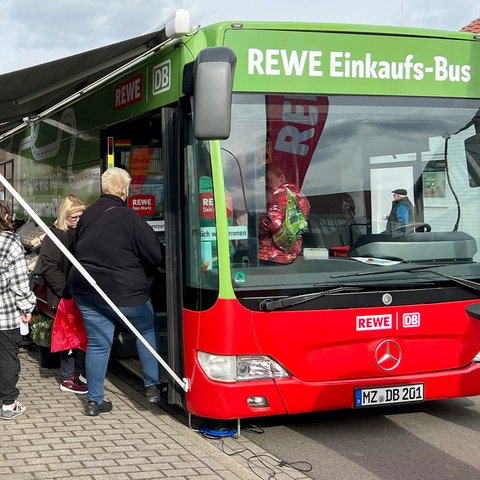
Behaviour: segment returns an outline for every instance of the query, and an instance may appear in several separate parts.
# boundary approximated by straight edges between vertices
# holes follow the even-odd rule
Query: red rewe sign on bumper
[[[129,197],[128,202],[128,206],[133,210],[137,211],[141,216],[153,215],[155,212],[155,196],[150,194],[139,194],[141,195],[136,195]]]

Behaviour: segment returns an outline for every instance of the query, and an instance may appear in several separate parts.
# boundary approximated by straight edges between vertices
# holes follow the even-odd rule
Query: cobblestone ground
[[[294,470],[287,471],[277,465],[280,463],[244,437],[209,440],[186,425],[186,416],[171,407],[148,406],[145,402],[138,382],[125,375],[109,372],[106,383],[106,398],[113,402],[113,411],[96,417],[83,416],[84,397],[59,391],[59,370],[39,367],[37,348],[22,348],[20,354],[22,369],[19,384],[21,391],[19,399],[28,407],[26,414],[12,420],[0,422],[0,477],[10,480],[73,479],[77,480],[183,479],[241,480],[274,478],[278,480],[309,478]]]

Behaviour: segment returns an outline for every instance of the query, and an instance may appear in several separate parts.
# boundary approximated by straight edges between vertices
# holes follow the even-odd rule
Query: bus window
[[[209,151],[205,142],[196,141],[191,138],[186,148],[185,188],[185,217],[184,226],[186,234],[185,239],[186,250],[189,254],[185,267],[186,271],[186,283],[187,293],[185,297],[190,308],[201,310],[212,306],[217,296],[218,290],[218,264],[216,234],[214,194]]]
[[[469,178],[469,183],[472,188],[480,186],[480,121],[475,134],[465,140],[465,147],[467,166]]]
[[[242,218],[247,219],[247,238],[237,242],[232,264],[232,280],[240,296],[251,288],[290,289],[292,285],[307,287],[319,283],[332,284],[332,278],[341,271],[358,272],[369,257],[381,257],[375,261],[389,263],[444,260],[449,261],[478,259],[477,246],[480,241],[480,225],[473,200],[474,172],[477,144],[476,123],[471,121],[479,108],[474,102],[457,100],[451,103],[446,99],[379,98],[336,96],[322,97],[316,96],[284,97],[284,110],[275,108],[280,96],[234,94],[232,132],[230,138],[222,142],[225,174],[234,204],[242,206]],[[259,228],[258,219],[267,209],[266,176],[267,167],[275,156],[281,156],[291,167],[290,175],[310,202],[309,227],[302,237],[302,254],[289,264],[280,265],[276,270],[258,263]],[[411,234],[395,242],[385,235],[386,218],[392,206],[392,191],[398,188],[406,189],[414,208],[414,221],[408,230]],[[305,112],[296,127],[293,116],[284,116],[288,108]],[[469,168],[469,176],[465,167],[465,157]]]
[[[222,150],[222,161],[225,170],[231,172],[225,179],[225,183],[227,206],[227,218],[228,222],[230,255],[233,262],[249,264],[255,261],[254,257],[249,254],[250,250],[248,242],[248,214],[247,195],[245,189],[245,185],[244,176],[248,170],[242,158],[242,153],[238,150],[234,152],[225,147]]]

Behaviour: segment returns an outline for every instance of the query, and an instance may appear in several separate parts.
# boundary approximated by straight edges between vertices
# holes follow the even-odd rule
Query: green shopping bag
[[[283,250],[290,248],[297,240],[299,235],[300,235],[308,229],[308,224],[298,204],[297,199],[293,193],[288,188],[286,189],[287,195],[287,201],[285,217],[284,221],[281,227],[277,232],[273,234],[273,239],[277,246]]]

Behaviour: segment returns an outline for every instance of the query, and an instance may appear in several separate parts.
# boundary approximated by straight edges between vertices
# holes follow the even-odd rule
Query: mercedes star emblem
[[[377,366],[383,370],[388,371],[395,369],[400,363],[402,355],[402,350],[398,343],[392,340],[383,340],[377,347],[375,351],[375,359]]]

